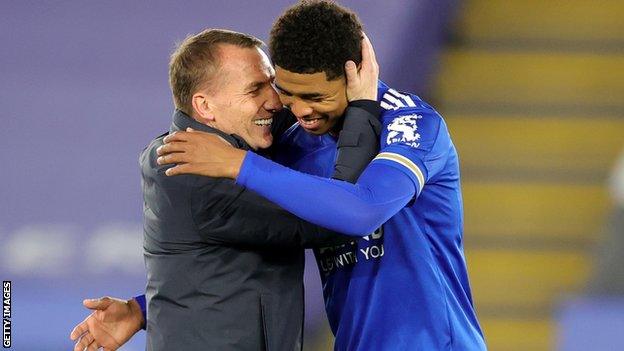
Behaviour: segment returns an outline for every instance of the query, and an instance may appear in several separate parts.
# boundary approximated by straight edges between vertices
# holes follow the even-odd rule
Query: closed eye
[[[248,94],[254,96],[254,97],[259,95],[260,91],[260,87],[257,87],[253,89],[248,92]]]

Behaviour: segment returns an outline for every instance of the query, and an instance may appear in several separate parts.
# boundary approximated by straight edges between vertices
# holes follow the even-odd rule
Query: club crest
[[[422,115],[412,114],[395,118],[387,127],[388,132],[387,139],[387,144],[389,145],[395,143],[403,143],[416,148],[420,145],[419,142],[421,136],[418,132],[417,120],[422,119]]]

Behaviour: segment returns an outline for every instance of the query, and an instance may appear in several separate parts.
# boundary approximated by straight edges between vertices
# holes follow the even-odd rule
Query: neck
[[[203,118],[198,114],[194,111],[192,111],[194,112],[188,115],[197,122],[215,129],[221,130],[221,129],[217,127],[214,121]],[[224,131],[225,133],[229,134],[231,133],[228,133]]]

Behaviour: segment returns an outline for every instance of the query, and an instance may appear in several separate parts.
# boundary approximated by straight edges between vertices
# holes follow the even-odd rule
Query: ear
[[[195,115],[199,118],[202,123],[206,124],[209,122],[214,122],[215,118],[214,113],[214,106],[212,102],[211,96],[203,92],[196,92],[192,97],[192,104]]]

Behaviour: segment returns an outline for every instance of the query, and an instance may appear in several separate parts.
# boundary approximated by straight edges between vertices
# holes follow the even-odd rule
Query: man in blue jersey
[[[351,244],[315,250],[323,282],[327,313],[337,350],[482,350],[486,348],[473,306],[463,251],[463,215],[458,158],[444,120],[431,106],[414,95],[397,91],[379,82],[378,98],[383,110],[381,117],[383,125],[380,153],[364,171],[355,185],[329,179],[336,148],[335,140],[328,132],[339,130],[339,121],[346,105],[341,62],[346,62],[337,53],[348,52],[349,58],[358,62],[360,25],[347,9],[326,1],[300,2],[277,20],[271,33],[270,50],[276,69],[275,86],[283,103],[296,115],[299,121],[279,141],[280,151],[275,159],[290,169],[250,152],[233,149],[202,133],[177,133],[161,151],[160,163],[186,162],[168,170],[169,175],[188,173],[236,179],[237,183],[260,194],[303,219],[355,237]],[[334,24],[353,20],[353,31]],[[194,149],[192,160],[185,153]]]

